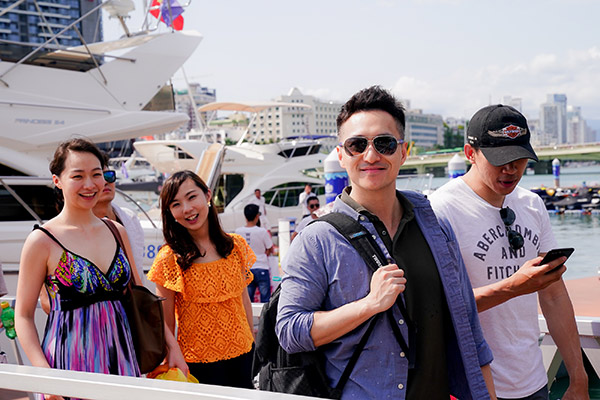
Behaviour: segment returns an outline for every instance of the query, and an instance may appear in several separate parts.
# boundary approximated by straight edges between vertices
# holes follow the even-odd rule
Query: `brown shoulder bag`
[[[162,363],[167,354],[166,342],[164,328],[164,316],[161,302],[165,299],[154,294],[144,286],[133,284],[133,272],[122,301],[129,324],[134,347],[140,371],[143,374],[150,372]],[[112,232],[123,250],[128,261],[129,257],[121,236],[117,228],[111,220],[105,218],[103,220]]]

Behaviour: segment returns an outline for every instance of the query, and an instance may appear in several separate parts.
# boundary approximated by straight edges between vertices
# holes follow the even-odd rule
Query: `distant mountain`
[[[600,141],[600,119],[586,119],[586,122],[588,126],[592,129],[596,131],[596,141]]]

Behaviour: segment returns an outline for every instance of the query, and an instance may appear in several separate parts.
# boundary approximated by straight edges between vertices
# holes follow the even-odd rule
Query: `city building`
[[[424,114],[421,109],[408,109],[406,113],[406,127],[405,140],[409,142],[414,142],[413,146],[416,146],[420,148],[430,148],[436,145],[444,145],[444,122],[441,115],[433,114]]]
[[[543,145],[542,140],[543,136],[540,132],[540,122],[539,118],[531,118],[526,115],[528,125],[531,135],[531,143],[534,148],[538,147]]]
[[[249,129],[249,139],[261,143],[275,142],[289,137],[328,136],[333,136],[337,135],[336,118],[343,104],[330,101],[323,101],[311,95],[305,95],[297,88],[292,88],[288,94],[280,96],[274,100],[279,102],[307,104],[312,108],[294,107],[271,107],[259,113]]]
[[[174,94],[176,111],[188,115],[189,119],[188,123],[180,127],[176,132],[178,135],[183,137],[186,133],[192,130],[202,130],[203,126],[205,126],[208,120],[206,113],[198,113],[197,108],[203,105],[216,101],[216,89],[212,89],[202,86],[198,83],[189,83],[189,89],[176,90]],[[198,117],[202,120],[202,122],[198,121]]]
[[[540,140],[542,145],[551,145],[564,144],[568,143],[567,138],[567,96],[564,94],[548,94],[546,103],[543,103],[540,107]]]
[[[582,116],[581,107],[577,106],[567,106],[567,139],[569,144],[578,144],[594,142],[596,141],[596,131],[590,127]]]
[[[520,98],[514,98],[511,96],[504,96],[502,103],[502,104],[510,106],[522,113],[522,99]]]
[[[18,43],[35,45],[43,43],[84,15],[100,4],[101,0],[24,0],[0,16],[0,39],[4,41],[0,46],[0,57],[4,59],[18,59],[31,50],[14,46]],[[76,29],[72,28],[62,33],[50,44],[49,48],[63,46],[77,46],[82,44],[80,36],[88,43],[102,41],[101,9],[99,9],[75,25]],[[14,4],[16,0],[0,0],[0,9],[5,9]]]
[[[582,117],[581,112],[581,107],[568,105],[567,108],[567,121],[566,125],[567,131],[567,142],[570,144],[580,144],[586,142],[586,126],[585,121]]]

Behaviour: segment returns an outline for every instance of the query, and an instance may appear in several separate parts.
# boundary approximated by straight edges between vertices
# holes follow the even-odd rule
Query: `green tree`
[[[443,148],[451,148],[462,147],[464,144],[464,126],[460,125],[455,129],[450,127],[444,122],[444,144]]]

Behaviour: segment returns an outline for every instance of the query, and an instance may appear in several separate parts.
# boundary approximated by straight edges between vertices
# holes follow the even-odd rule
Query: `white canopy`
[[[301,103],[277,102],[247,102],[243,103],[239,102],[214,102],[202,106],[198,108],[198,112],[214,111],[218,110],[248,112],[257,113],[264,110],[264,109],[276,107],[295,107],[307,109],[313,108],[309,105]]]

